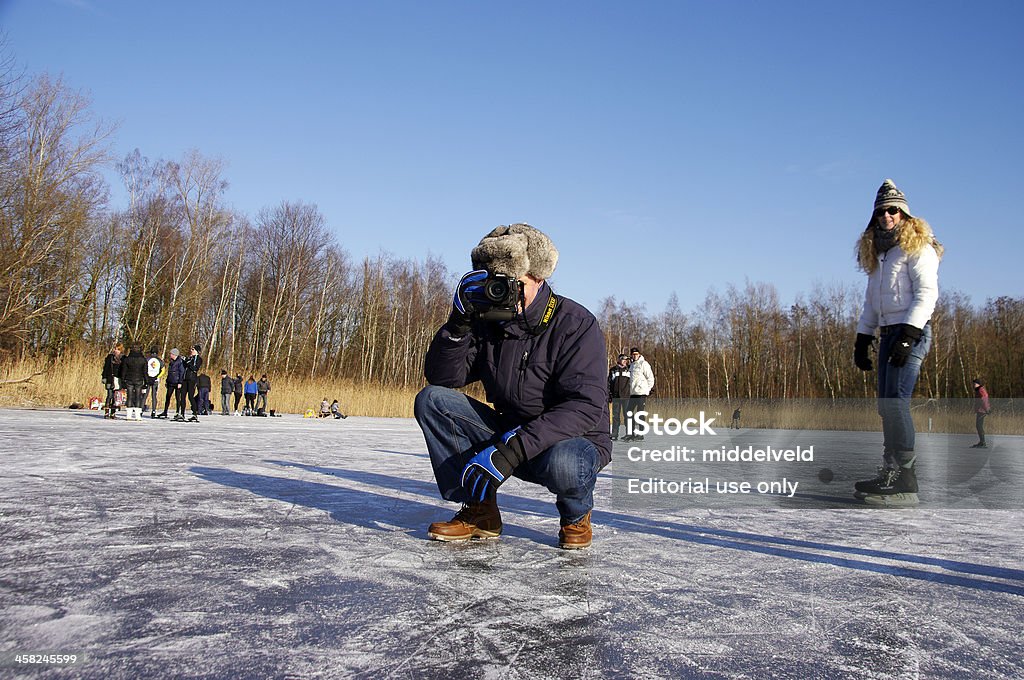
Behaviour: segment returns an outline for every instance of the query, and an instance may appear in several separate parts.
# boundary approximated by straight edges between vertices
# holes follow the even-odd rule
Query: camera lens
[[[507,281],[503,279],[493,279],[486,284],[484,293],[488,299],[494,302],[501,302],[505,301],[509,294],[509,286]]]

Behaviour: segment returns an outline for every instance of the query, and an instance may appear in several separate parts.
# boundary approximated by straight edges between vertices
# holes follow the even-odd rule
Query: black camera
[[[517,305],[520,297],[520,281],[505,274],[496,273],[490,274],[481,284],[483,297],[482,308],[478,315],[480,319],[490,321],[503,321],[515,318]]]

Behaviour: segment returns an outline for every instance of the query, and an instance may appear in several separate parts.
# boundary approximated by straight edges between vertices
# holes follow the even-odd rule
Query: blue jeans
[[[901,367],[895,367],[889,364],[889,358],[893,346],[901,335],[898,331],[883,335],[880,340],[878,359],[878,411],[883,421],[884,449],[886,458],[900,464],[910,463],[914,458],[915,430],[910,411],[911,398],[920,373],[923,360],[931,346],[932,330],[930,325],[924,325],[921,337],[915,344],[905,365]]]
[[[501,415],[488,406],[452,389],[429,385],[416,396],[415,417],[423,432],[440,494],[447,500],[465,502],[468,496],[460,484],[463,462],[468,452],[479,450],[480,445],[511,428],[503,424]],[[595,445],[584,437],[574,437],[557,443],[519,466],[513,471],[513,475],[525,481],[541,485],[556,495],[556,504],[562,525],[574,523],[582,519],[593,507],[593,493],[599,466],[599,453]]]

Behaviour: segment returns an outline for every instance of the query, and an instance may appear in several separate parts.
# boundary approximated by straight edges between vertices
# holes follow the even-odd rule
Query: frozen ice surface
[[[426,540],[425,526],[457,509],[439,499],[420,432],[412,420],[206,417],[199,423],[105,421],[95,412],[5,410],[0,419],[0,677],[86,678],[459,678],[898,678],[1024,678],[1024,572],[1020,510],[759,507],[725,509],[684,502],[673,510],[622,509],[612,496],[615,461],[599,480],[592,550],[559,551],[553,497],[542,488],[511,480],[499,492],[506,533],[497,541],[445,544]],[[79,653],[86,660],[70,668],[16,666],[11,659],[15,652]],[[877,449],[878,435],[839,433]]]

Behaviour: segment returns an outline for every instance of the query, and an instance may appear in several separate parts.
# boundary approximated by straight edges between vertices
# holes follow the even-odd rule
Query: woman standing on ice
[[[938,267],[943,250],[926,221],[910,214],[905,195],[887,178],[877,192],[872,217],[858,241],[856,252],[859,267],[868,275],[864,306],[857,328],[854,356],[855,365],[866,372],[873,369],[868,352],[879,328],[881,337],[878,352],[878,410],[883,422],[883,463],[876,478],[855,483],[855,495],[870,504],[896,506],[916,505],[918,488],[915,469],[915,431],[910,411],[910,403],[923,360],[931,345],[932,335],[930,321],[938,296]]]

